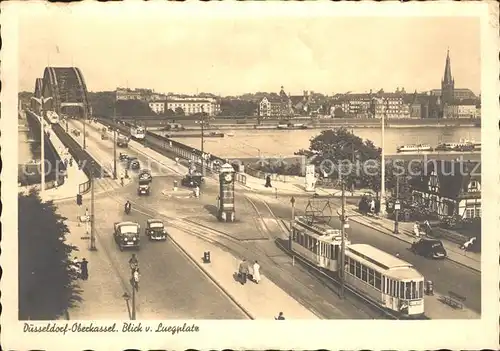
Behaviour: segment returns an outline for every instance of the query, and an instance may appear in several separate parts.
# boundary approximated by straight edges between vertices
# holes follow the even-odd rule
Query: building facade
[[[434,160],[428,162],[425,166],[422,175],[414,178],[410,183],[413,200],[428,208],[431,212],[435,213],[439,218],[456,216],[465,219],[481,217],[481,166],[480,162],[463,161],[454,161]]]
[[[291,98],[285,93],[283,85],[279,94],[280,95],[272,94],[266,96],[260,101],[259,106],[259,116],[267,118],[278,117],[278,118],[291,116],[293,115],[292,102]]]
[[[150,89],[138,89],[120,88],[116,88],[116,100],[138,100],[146,102],[153,101],[159,101],[167,99],[165,94],[157,93]]]
[[[152,111],[158,114],[162,114],[169,110],[175,113],[181,108],[185,115],[192,115],[198,113],[206,113],[210,116],[216,116],[220,111],[220,104],[216,99],[212,98],[184,97],[170,96],[164,101],[150,101],[148,104]]]

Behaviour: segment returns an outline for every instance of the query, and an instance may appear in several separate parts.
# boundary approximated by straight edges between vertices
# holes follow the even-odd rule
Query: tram
[[[55,124],[59,123],[59,118],[58,114],[54,111],[49,110],[46,114],[48,121],[49,119],[50,124]]]
[[[381,307],[395,313],[403,318],[418,318],[424,315],[424,277],[411,264],[367,244],[352,244],[346,237],[344,241],[345,247],[344,275],[346,285]],[[340,230],[321,225],[308,223],[304,217],[296,217],[292,226],[292,232],[290,237],[291,251],[304,258],[319,269],[329,271],[338,276],[340,267],[342,235]]]
[[[144,140],[145,138],[146,133],[145,128],[141,126],[136,126],[138,127],[131,127],[130,132],[132,138],[136,140]]]

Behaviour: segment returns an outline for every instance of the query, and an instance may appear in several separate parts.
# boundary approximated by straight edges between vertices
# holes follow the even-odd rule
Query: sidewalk
[[[441,301],[444,296],[436,293],[432,296],[424,295],[424,303],[425,315],[431,319],[441,320],[446,319],[446,320],[455,319],[453,320],[462,319],[480,319],[481,315],[474,311],[465,307],[461,309],[454,308]]]
[[[351,220],[371,228],[388,235],[392,236],[408,243],[412,243],[417,239],[413,233],[413,222],[399,222],[399,230],[400,234],[393,234],[394,225],[394,221],[385,218],[365,216],[356,211],[357,207],[353,205],[348,205],[347,214]],[[481,271],[481,254],[479,253],[467,252],[459,248],[457,244],[445,240],[441,240],[448,254],[448,259],[477,271]]]
[[[66,158],[68,161],[66,172],[67,176],[64,181],[64,183],[56,188],[46,189],[43,194],[43,201],[58,201],[72,198],[76,198],[76,196],[79,192],[79,185],[88,181],[88,178],[83,171],[78,169],[77,162],[73,160],[73,163],[70,167],[69,161],[70,155],[61,141],[52,131],[50,134],[50,140],[59,156],[63,162]],[[23,187],[18,190],[21,192],[28,191],[32,188],[36,188],[40,189],[40,185]]]
[[[79,223],[75,217],[79,210],[72,204],[58,207],[60,213],[68,218],[65,223],[70,231],[66,238],[67,242],[77,247],[78,251],[73,251],[73,257],[77,256],[78,260],[85,258],[88,260],[89,280],[77,280],[81,290],[80,296],[82,300],[69,310],[69,319],[74,320],[85,320],[114,319],[127,320],[129,317],[126,303],[122,296],[124,290],[120,281],[110,262],[107,258],[102,250],[94,251],[89,250],[90,242],[85,223]],[[97,242],[98,248],[103,246]]]
[[[255,319],[273,319],[277,316],[279,312],[283,312],[286,319],[318,319],[320,318],[307,309],[268,279],[261,273],[262,281],[258,284],[249,281],[244,286],[235,280],[234,275],[238,268],[240,260],[214,244],[205,241],[174,228],[169,228],[168,230],[171,237],[200,267],[208,275],[249,314]],[[211,255],[211,263],[207,264],[202,264],[201,259],[205,251],[210,251]]]

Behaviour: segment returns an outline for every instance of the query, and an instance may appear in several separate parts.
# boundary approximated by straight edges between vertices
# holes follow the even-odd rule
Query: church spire
[[[443,83],[446,84],[450,84],[454,81],[453,80],[451,72],[451,66],[449,53],[449,49],[448,48],[447,53],[445,68],[443,79]]]

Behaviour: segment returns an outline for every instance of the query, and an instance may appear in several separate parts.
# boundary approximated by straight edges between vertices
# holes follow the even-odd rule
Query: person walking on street
[[[253,278],[254,282],[258,284],[259,283],[261,279],[260,274],[260,266],[257,260],[256,260],[253,265]]]
[[[88,274],[88,261],[84,257],[80,263],[81,271],[81,276],[82,280],[87,280],[89,275]]]
[[[247,280],[247,276],[249,272],[248,264],[246,260],[244,258],[243,261],[240,263],[239,268],[238,274],[240,279],[240,283],[243,285],[245,284]]]
[[[283,312],[279,312],[279,313],[278,317],[275,317],[275,320],[285,320],[285,318],[283,314]]]
[[[417,237],[421,236],[420,235],[420,227],[419,222],[415,222],[414,226],[413,227],[414,235]]]

